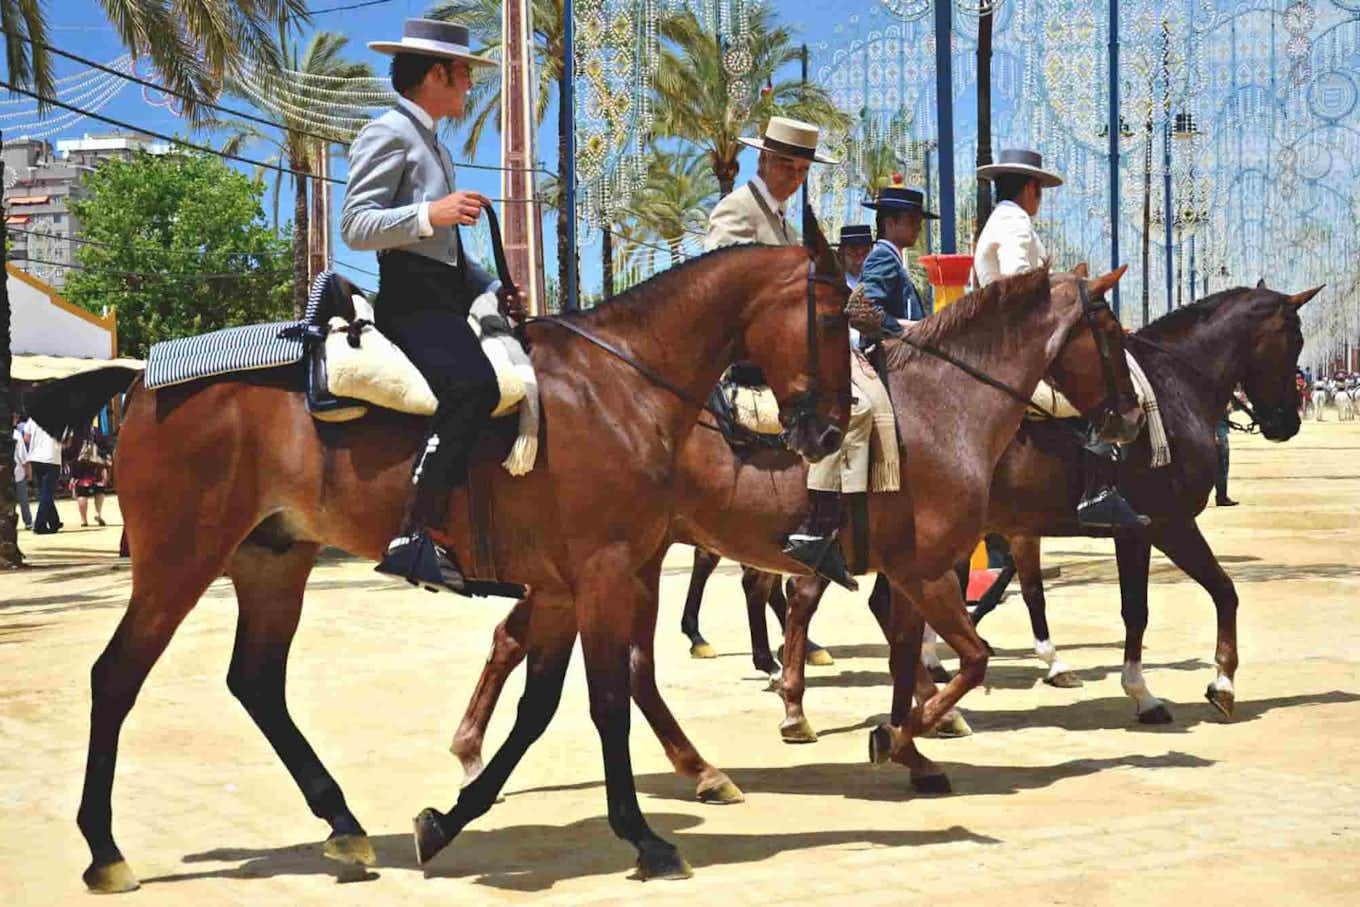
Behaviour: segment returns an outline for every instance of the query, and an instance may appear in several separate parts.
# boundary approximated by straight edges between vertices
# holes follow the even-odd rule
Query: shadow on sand
[[[477,884],[515,891],[544,891],[561,881],[583,877],[630,873],[634,867],[634,851],[614,836],[605,817],[600,816],[564,825],[525,825],[482,831],[472,828],[464,831],[445,852],[423,869],[426,877],[465,878]],[[876,829],[747,834],[710,834],[688,831],[704,823],[702,818],[683,814],[651,813],[647,817],[654,830],[674,843],[697,872],[711,866],[763,861],[781,852],[826,846],[903,847],[959,842],[987,845],[1001,842],[959,826],[930,830],[886,830]],[[209,878],[244,879],[313,875],[337,877],[337,865],[321,856],[319,843],[306,843],[277,848],[221,848],[185,856],[184,863],[233,862],[240,865],[221,869],[170,874],[143,880],[148,884]],[[371,839],[380,867],[421,871],[414,858],[411,835],[405,832],[375,836]],[[364,880],[378,877],[376,873],[367,873]],[[540,790],[574,789],[570,786]]]

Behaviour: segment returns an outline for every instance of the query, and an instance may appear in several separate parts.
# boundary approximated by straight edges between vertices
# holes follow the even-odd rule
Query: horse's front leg
[[[508,677],[525,658],[532,606],[531,597],[518,601],[506,618],[494,629],[492,648],[461,722],[452,739],[449,750],[460,762],[464,771],[464,787],[482,772],[482,754],[485,732]]]
[[[1178,567],[1203,587],[1212,597],[1217,617],[1217,641],[1215,655],[1217,675],[1206,691],[1206,699],[1226,718],[1230,718],[1235,704],[1234,678],[1238,663],[1236,628],[1238,597],[1233,582],[1220,565],[1194,521],[1163,530],[1154,543]]]
[[[796,577],[791,583],[783,651],[784,656],[781,683],[781,694],[784,701],[785,715],[780,727],[781,738],[787,743],[815,743],[818,737],[803,712],[803,698],[805,690],[805,662],[808,643],[807,632],[811,619],[828,584],[826,579],[816,576]]]
[[[743,566],[742,585],[745,599],[752,650],[752,658],[755,669],[769,677],[771,690],[777,690],[780,665],[771,649],[765,615],[766,604],[779,586],[778,575]]]
[[[691,643],[690,653],[692,657],[705,659],[717,657],[717,652],[702,636],[699,629],[699,612],[707,582],[720,561],[720,556],[712,551],[696,547],[694,553],[694,561],[686,601],[682,615],[681,630],[689,639]]]
[[[1073,670],[1060,658],[1052,641],[1046,617],[1046,597],[1042,578],[1041,539],[1037,536],[1016,536],[1011,539],[1012,554],[1021,585],[1021,592],[1030,617],[1036,655],[1045,663],[1047,670],[1043,683],[1060,688],[1073,688],[1082,686],[1082,682]]]
[[[921,615],[958,654],[960,665],[959,671],[944,685],[939,694],[924,703],[919,713],[919,727],[913,729],[919,733],[930,733],[949,716],[960,698],[984,680],[988,659],[988,649],[978,634],[968,614],[957,579],[952,570],[939,577],[920,583],[918,592],[913,595],[911,587],[894,590],[909,597]],[[895,677],[895,685],[914,686],[914,665],[912,671]]]
[[[1115,543],[1121,594],[1121,615],[1125,624],[1126,634],[1121,682],[1124,691],[1136,701],[1138,722],[1145,724],[1167,724],[1174,720],[1166,704],[1150,692],[1143,676],[1141,662],[1143,637],[1148,619],[1147,590],[1151,543],[1142,537],[1130,538],[1116,538]]]

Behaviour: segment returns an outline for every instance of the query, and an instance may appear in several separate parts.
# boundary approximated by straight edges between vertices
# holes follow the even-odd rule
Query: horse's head
[[[1295,381],[1303,340],[1299,308],[1322,290],[1322,285],[1290,296],[1264,288],[1263,282],[1250,292],[1254,312],[1259,309],[1260,314],[1255,316],[1247,344],[1246,365],[1242,386],[1254,411],[1254,418],[1264,438],[1281,443],[1292,438],[1300,428]]]
[[[767,381],[780,404],[780,418],[789,445],[810,461],[816,461],[838,450],[845,434],[850,408],[849,326],[844,309],[849,293],[838,261],[809,211],[805,216],[806,254],[781,258],[780,272],[769,274],[767,286],[753,304],[744,335],[745,354],[762,368]]]
[[[1051,294],[1065,297],[1082,313],[1067,334],[1057,357],[1053,360],[1048,374],[1058,388],[1083,416],[1091,419],[1101,439],[1117,443],[1130,443],[1138,436],[1145,418],[1130,377],[1124,351],[1124,331],[1103,296],[1125,273],[1127,266],[1105,275],[1088,280],[1085,265],[1080,265],[1073,274],[1054,273],[1051,278]],[[1054,304],[1063,304],[1056,297]]]

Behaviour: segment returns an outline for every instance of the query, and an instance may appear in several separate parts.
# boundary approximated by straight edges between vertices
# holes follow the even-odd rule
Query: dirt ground
[[[373,837],[382,866],[367,880],[342,884],[318,847],[326,832],[225,684],[236,611],[230,586],[219,580],[181,627],[124,728],[114,798],[115,834],[144,888],[126,899],[137,904],[612,903],[909,903],[1360,903],[1360,636],[1354,611],[1360,587],[1360,424],[1329,421],[1280,446],[1234,434],[1232,492],[1243,506],[1206,512],[1200,522],[1240,590],[1241,658],[1236,716],[1225,724],[1201,697],[1212,677],[1213,612],[1206,594],[1154,554],[1146,667],[1148,684],[1175,712],[1174,726],[1140,727],[1119,685],[1122,631],[1111,544],[1059,539],[1045,545],[1046,562],[1064,569],[1049,585],[1050,621],[1059,651],[1086,682],[1077,690],[1047,688],[1017,593],[982,625],[996,652],[983,689],[963,700],[975,736],[921,745],[951,775],[953,795],[913,796],[904,768],[872,769],[866,762],[867,729],[882,719],[889,702],[885,647],[860,595],[832,592],[812,633],[836,655],[835,667],[809,669],[808,714],[822,739],[812,746],[781,743],[778,704],[750,663],[736,567],[725,563],[709,586],[703,629],[722,657],[693,661],[677,629],[691,555],[675,548],[663,581],[658,673],[663,691],[700,749],[747,793],[742,805],[719,807],[695,803],[691,785],[676,776],[636,711],[631,746],[643,805],[655,830],[677,843],[697,874],[687,882],[631,881],[633,852],[607,828],[599,744],[590,720],[578,651],[556,721],[511,779],[506,798],[423,871],[414,865],[409,820],[424,805],[450,806],[461,774],[445,749],[508,602],[478,603],[416,591],[375,577],[368,563],[332,556],[314,572],[289,674],[291,710]],[[131,574],[116,557],[119,517],[111,501],[109,529],[79,529],[73,504],[61,504],[66,531],[43,538],[20,534],[33,568],[0,576],[0,819],[0,903],[49,905],[87,898],[79,877],[88,855],[75,825],[88,726],[88,671],[126,606]],[[504,737],[522,681],[513,679],[489,740]]]

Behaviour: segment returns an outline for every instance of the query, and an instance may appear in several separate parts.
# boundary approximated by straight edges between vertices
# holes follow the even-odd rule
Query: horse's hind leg
[[[745,600],[752,651],[753,664],[756,670],[770,677],[770,688],[775,689],[780,665],[771,650],[765,614],[766,607],[779,584],[777,575],[744,566],[742,576],[742,586]]]
[[[699,630],[699,612],[706,584],[720,560],[720,555],[696,546],[694,554],[694,563],[681,622],[681,630],[691,641],[690,655],[695,658],[717,658],[717,652],[702,636]]]
[[[795,577],[789,577],[786,583],[775,582],[771,588],[768,603],[769,609],[775,616],[780,626],[782,635],[787,632],[787,618],[788,610],[787,591],[793,588]],[[829,650],[809,638],[807,640],[805,661],[807,665],[820,667],[834,666],[835,662]],[[779,658],[782,658],[782,645]]]
[[[1231,717],[1235,702],[1234,678],[1238,663],[1236,628],[1238,597],[1233,583],[1221,566],[1195,523],[1190,522],[1185,525],[1164,530],[1156,540],[1157,547],[1183,571],[1202,586],[1212,596],[1217,616],[1217,642],[1215,656],[1217,675],[1206,691],[1207,700],[1227,718]]]
[[[1173,720],[1172,713],[1162,700],[1150,693],[1141,669],[1142,644],[1148,618],[1147,591],[1151,543],[1141,537],[1127,538],[1116,537],[1115,542],[1121,594],[1121,615],[1125,624],[1126,634],[1121,684],[1125,692],[1136,701],[1138,722],[1145,724],[1170,724]]]
[[[1019,576],[1022,596],[1029,613],[1034,641],[1035,654],[1048,666],[1043,683],[1060,688],[1074,688],[1082,686],[1082,682],[1073,670],[1061,660],[1052,641],[1046,617],[1046,597],[1042,578],[1041,539],[1037,536],[1017,536],[1012,539],[1012,549],[1016,570]]]
[[[785,630],[784,656],[781,689],[786,714],[780,726],[781,738],[787,743],[816,743],[817,735],[805,715],[803,707],[805,688],[805,665],[808,627],[829,581],[818,576],[796,577],[791,586],[787,624]]]
[[[459,759],[465,773],[464,786],[473,781],[483,770],[482,754],[485,732],[508,677],[527,655],[526,642],[533,605],[530,597],[518,601],[506,618],[495,628],[491,651],[463,717],[450,745],[450,752]]]
[[[127,610],[91,672],[92,705],[88,756],[77,823],[91,851],[92,861],[82,877],[92,891],[105,893],[135,890],[139,885],[112,836],[111,796],[121,727],[148,674],[165,649],[179,624],[222,570],[228,550],[211,551],[200,534],[198,551],[172,551],[170,545],[154,545],[150,539],[134,548],[133,589]]]
[[[287,662],[291,643],[298,626],[306,581],[313,567],[318,545],[311,543],[293,543],[283,552],[247,543],[234,554],[228,568],[238,599],[239,616],[227,685],[275,750],[302,792],[313,814],[329,824],[331,832],[324,846],[324,855],[344,863],[371,867],[377,861],[364,829],[348,808],[343,793],[294,722],[287,708],[285,689]]]

